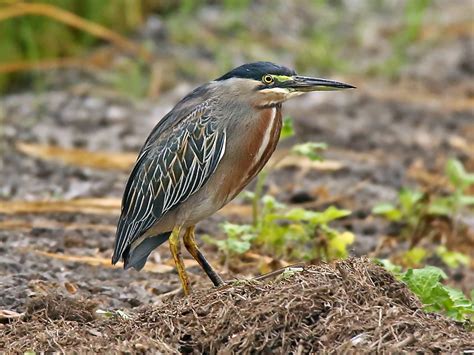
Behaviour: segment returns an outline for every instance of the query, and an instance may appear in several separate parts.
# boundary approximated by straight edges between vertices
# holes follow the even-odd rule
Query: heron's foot
[[[170,250],[177,269],[178,274],[181,282],[184,294],[187,296],[190,294],[189,280],[186,272],[185,267],[181,253],[181,246],[179,236],[180,231],[181,227],[175,227],[173,230],[171,235],[169,239]]]
[[[199,249],[196,243],[195,238],[195,234],[194,232],[195,228],[196,227],[192,226],[187,229],[183,239],[185,246],[194,259],[199,263],[203,270],[204,270],[215,286],[219,287],[225,284],[223,280],[213,268],[207,260]]]

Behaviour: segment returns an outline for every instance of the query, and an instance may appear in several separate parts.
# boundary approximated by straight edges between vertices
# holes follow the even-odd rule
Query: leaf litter
[[[348,351],[364,351],[455,352],[472,350],[474,346],[471,333],[461,324],[438,314],[424,312],[419,301],[402,282],[397,281],[392,274],[365,258],[353,258],[333,263],[307,266],[285,277],[270,279],[260,282],[229,284],[219,289],[199,289],[187,298],[172,296],[155,305],[142,306],[127,318],[122,317],[118,311],[110,311],[110,318],[96,313],[97,304],[93,300],[57,293],[44,294],[29,301],[25,316],[0,327],[0,347],[8,352],[41,351],[102,351],[113,352],[158,351],[166,353],[297,353],[301,354],[318,352],[337,353]]]

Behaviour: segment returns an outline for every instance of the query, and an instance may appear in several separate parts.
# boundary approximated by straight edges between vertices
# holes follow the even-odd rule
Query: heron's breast
[[[261,170],[270,158],[276,147],[278,142],[282,124],[281,115],[281,107],[277,106],[260,110],[259,115],[246,129],[241,136],[234,139],[239,139],[239,143],[227,148],[226,153],[232,156],[232,166],[225,171],[222,177],[222,186],[220,199],[226,203],[236,196]]]

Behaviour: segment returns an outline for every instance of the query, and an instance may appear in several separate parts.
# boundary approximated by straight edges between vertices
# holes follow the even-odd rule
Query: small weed
[[[208,243],[217,246],[218,250],[222,252],[227,259],[232,256],[240,255],[248,251],[251,247],[251,243],[256,237],[253,227],[248,225],[239,225],[226,222],[222,224],[221,223],[221,227],[225,234],[226,234],[227,238],[223,240],[215,240],[207,236],[203,236],[203,240]]]
[[[417,269],[410,268],[406,271],[402,271],[401,267],[394,264],[387,260],[378,260],[386,269],[394,274],[397,278],[405,283],[408,287],[420,300],[424,305],[424,309],[428,312],[440,312],[458,321],[464,321],[468,322],[468,326],[472,326],[472,322],[474,322],[474,311],[473,294],[469,298],[464,295],[462,291],[445,285],[441,281],[447,279],[447,277],[443,270],[433,266],[427,266]]]
[[[103,316],[107,318],[118,317],[125,320],[128,320],[132,318],[130,315],[125,312],[121,310],[116,310],[112,311],[108,310],[104,310],[98,309],[95,313]]]
[[[279,275],[278,276],[275,281],[278,282],[289,279],[289,278],[298,273],[303,271],[304,270],[303,267],[286,267],[283,272]]]
[[[292,147],[291,152],[296,155],[304,156],[314,161],[322,161],[323,159],[321,153],[323,150],[327,149],[327,144],[323,143],[315,142],[308,142],[306,143],[298,144]]]
[[[338,209],[332,206],[321,212],[312,211],[301,208],[289,208],[272,197],[267,195],[262,198],[262,208],[256,225],[239,225],[224,223],[222,227],[226,235],[225,240],[214,240],[205,237],[206,242],[216,245],[226,258],[244,253],[254,247],[275,257],[290,260],[328,260],[348,257],[347,247],[352,244],[355,238],[353,234],[347,231],[341,232],[328,226],[334,220],[350,215],[350,211]],[[252,193],[248,192],[247,197],[253,199]]]

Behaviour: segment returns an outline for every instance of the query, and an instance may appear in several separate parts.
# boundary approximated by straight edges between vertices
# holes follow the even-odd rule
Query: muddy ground
[[[193,85],[181,83],[152,101],[132,99],[99,89],[86,81],[37,93],[23,92],[3,97],[0,101],[3,134],[0,197],[0,309],[27,314],[14,333],[15,325],[0,325],[0,332],[19,339],[14,349],[3,343],[8,350],[65,350],[76,349],[103,350],[106,337],[118,337],[117,350],[180,349],[216,350],[207,338],[214,330],[192,328],[204,341],[183,333],[182,340],[172,335],[173,324],[167,318],[193,311],[193,301],[199,306],[222,297],[230,304],[241,297],[259,298],[266,287],[278,298],[290,287],[308,282],[315,288],[320,277],[329,277],[330,267],[312,268],[293,282],[269,284],[261,287],[241,286],[230,298],[210,290],[211,284],[189,259],[192,286],[198,293],[187,301],[178,296],[179,281],[170,261],[166,246],[160,247],[150,258],[150,266],[142,272],[127,271],[109,266],[121,196],[129,170],[127,163],[106,168],[84,166],[75,160],[68,164],[38,153],[45,144],[96,152],[105,151],[124,161],[133,157],[154,125]],[[393,201],[402,186],[416,186],[422,190],[443,189],[443,168],[448,157],[459,158],[470,171],[474,170],[474,114],[473,107],[474,77],[472,36],[451,35],[419,53],[416,62],[409,64],[398,81],[379,80],[353,76],[336,78],[355,84],[359,89],[348,92],[312,94],[284,104],[284,113],[294,118],[298,141],[325,141],[329,146],[324,158],[337,164],[322,167],[291,159],[270,173],[266,191],[286,203],[319,210],[331,204],[354,211],[352,215],[334,225],[354,232],[356,241],[349,251],[352,256],[388,257],[397,255],[409,247],[400,237],[400,228],[371,215],[371,208],[378,202]],[[445,325],[465,336],[461,329],[439,316],[422,314],[416,301],[405,288],[401,297],[387,291],[388,300],[376,298],[383,294],[375,282],[376,302],[393,302],[407,311],[418,330],[411,329],[388,336],[386,349],[426,350],[430,341],[418,334],[425,327],[437,333]],[[94,302],[90,309],[120,309],[134,316],[132,323],[101,319],[63,320],[64,313],[54,318],[42,311],[31,312],[31,300],[38,296],[78,302],[86,309],[89,301]],[[422,245],[431,249],[442,242],[452,249],[474,256],[474,217],[468,213],[459,217],[463,232],[443,234],[433,226],[435,237],[422,240]],[[248,207],[238,198],[228,208],[198,225],[197,233],[223,237],[218,224],[225,220],[238,222],[251,220]],[[24,338],[27,327],[40,329],[45,323],[62,324],[92,342],[83,349],[72,339],[54,338],[59,344],[41,340],[39,329],[30,348]],[[353,331],[346,338],[334,339],[312,330],[312,346],[301,343],[301,351],[337,349],[345,350],[358,333]],[[212,246],[204,245],[204,251],[226,279],[252,277],[258,274],[258,261],[250,268],[224,270],[220,256]],[[452,283],[467,292],[474,287],[474,277],[470,266],[448,271]],[[248,350],[250,345],[228,339],[244,334],[237,331],[217,346],[227,350]],[[376,351],[385,333],[369,334],[357,344]],[[277,343],[275,350],[300,352],[297,338],[290,334],[287,343]],[[460,349],[450,345],[451,336],[445,330],[437,341],[440,350]],[[341,323],[332,324],[328,314],[321,311],[318,320],[337,328]],[[384,286],[404,288],[384,275]],[[285,333],[269,331],[265,339],[269,341]],[[147,343],[142,337],[153,329],[155,338]],[[364,270],[374,270],[360,261],[353,261]],[[276,154],[284,154],[287,144],[282,145]],[[362,301],[363,307],[370,307],[370,300]],[[164,321],[169,328],[156,329]],[[31,144],[29,150],[21,146],[25,143]],[[429,263],[441,265],[438,259]],[[216,317],[211,308],[209,317]],[[276,311],[275,317],[284,317]]]

